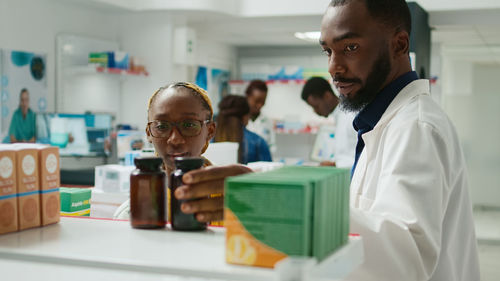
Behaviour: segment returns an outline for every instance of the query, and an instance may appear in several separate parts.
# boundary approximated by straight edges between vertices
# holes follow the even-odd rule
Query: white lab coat
[[[429,95],[429,85],[427,80],[418,80],[409,84],[397,95],[373,130],[363,135],[365,147],[360,156],[351,184],[351,232],[361,234],[364,240],[365,262],[346,280],[428,281],[480,281],[476,241],[467,180],[467,173],[461,148],[454,128],[447,116]]]
[[[351,169],[354,162],[355,154],[355,150],[357,142],[357,133],[353,127],[353,120],[356,114],[351,112],[345,112],[341,110],[339,106],[337,106],[334,111],[330,114],[329,118],[331,118],[335,124],[335,135],[333,155],[334,155],[333,160],[338,168],[346,168]]]

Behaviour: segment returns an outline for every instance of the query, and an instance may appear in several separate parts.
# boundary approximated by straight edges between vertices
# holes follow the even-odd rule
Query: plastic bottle
[[[170,196],[171,200],[170,211],[172,223],[172,229],[176,230],[189,231],[206,230],[206,223],[202,223],[197,220],[193,214],[186,214],[181,211],[181,206],[183,202],[190,201],[188,200],[176,200],[174,193],[177,188],[183,185],[182,176],[189,171],[203,167],[204,159],[199,157],[178,157],[174,159],[176,170],[171,174],[170,181]]]
[[[165,174],[160,168],[163,162],[161,158],[157,157],[138,157],[133,160],[137,168],[132,173],[130,177],[130,202],[131,222],[132,228],[144,228],[148,229],[155,228],[164,228],[166,223],[165,214],[165,202],[166,198],[165,181]]]

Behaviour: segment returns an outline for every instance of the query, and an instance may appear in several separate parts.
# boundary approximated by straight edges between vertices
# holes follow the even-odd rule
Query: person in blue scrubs
[[[13,114],[9,129],[9,135],[11,143],[22,142],[29,142],[34,143],[36,140],[35,134],[36,130],[36,115],[29,107],[29,93],[27,89],[23,88],[20,93],[20,102],[19,107]]]
[[[244,164],[260,161],[272,161],[269,146],[263,138],[255,133],[246,129],[250,116],[250,108],[246,98],[242,96],[230,95],[224,97],[219,104],[219,112],[217,120],[217,127],[214,142],[222,142],[226,141],[239,143],[238,162]]]

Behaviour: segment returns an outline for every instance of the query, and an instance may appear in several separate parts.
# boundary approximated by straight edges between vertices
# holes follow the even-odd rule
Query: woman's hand
[[[224,181],[226,177],[239,175],[251,172],[253,170],[243,165],[236,164],[225,166],[213,166],[188,172],[183,177],[184,185],[178,188],[175,192],[175,197],[179,200],[189,200],[196,199],[198,200],[182,203],[181,208],[182,212],[189,214],[194,213],[198,221],[203,222],[218,221],[223,220],[224,196]]]

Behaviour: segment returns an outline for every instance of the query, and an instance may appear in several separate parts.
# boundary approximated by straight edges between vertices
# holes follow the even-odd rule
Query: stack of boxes
[[[0,145],[0,234],[51,224],[59,222],[59,210],[60,206],[59,193],[60,178],[59,157],[59,151],[57,147],[53,147],[34,144],[16,144],[12,145]]]
[[[288,256],[310,256],[322,260],[334,251],[347,242],[349,230],[349,195],[350,175],[349,170],[329,167],[311,167],[289,166],[271,172],[248,174],[227,179],[225,185],[226,260],[230,263],[269,267],[274,267],[275,263]]]
[[[92,64],[96,64],[102,67],[113,68],[119,69],[128,70],[130,66],[130,61],[128,53],[119,51],[112,51],[110,52],[95,52],[89,53],[89,57],[88,62]]]

